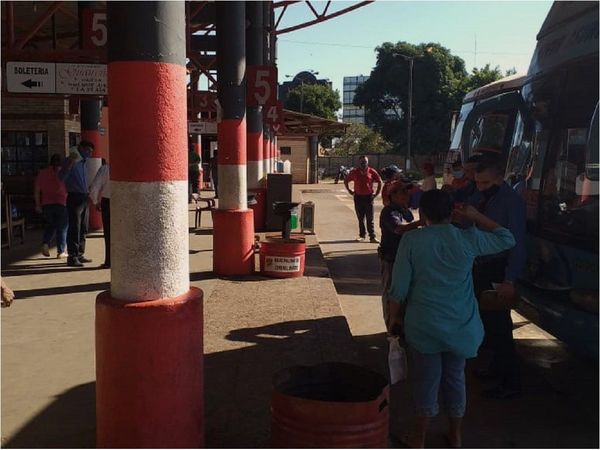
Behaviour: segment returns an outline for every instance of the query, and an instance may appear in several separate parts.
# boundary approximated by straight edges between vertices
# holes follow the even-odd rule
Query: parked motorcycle
[[[350,168],[348,168],[345,166],[341,165],[335,178],[334,183],[337,184],[339,183],[340,179],[343,180],[347,177],[350,172]]]

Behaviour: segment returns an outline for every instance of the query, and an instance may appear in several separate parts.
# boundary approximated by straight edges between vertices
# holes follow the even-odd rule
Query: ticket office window
[[[48,165],[48,132],[8,131],[1,132],[1,151],[2,159],[1,170],[2,176],[31,176],[36,175],[39,170]]]

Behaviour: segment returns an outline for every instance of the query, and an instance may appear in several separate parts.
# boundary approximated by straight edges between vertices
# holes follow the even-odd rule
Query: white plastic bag
[[[390,384],[394,384],[407,378],[407,366],[406,353],[404,348],[400,346],[399,340],[399,336],[391,336],[387,338],[389,343],[388,363],[390,374]]]

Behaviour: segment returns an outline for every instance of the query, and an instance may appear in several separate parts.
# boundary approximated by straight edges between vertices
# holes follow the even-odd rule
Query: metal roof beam
[[[326,5],[326,8],[323,14],[317,15],[316,19],[309,21],[280,30],[276,30],[275,33],[277,35],[286,33],[309,27],[310,26],[329,20],[359,8],[367,5],[373,2],[375,0],[369,0],[367,1],[363,1],[351,6],[332,13],[327,16],[326,11],[329,5]],[[284,7],[284,11],[287,6],[286,4]],[[278,22],[278,24],[281,19],[281,15]]]
[[[61,1],[56,1],[51,4],[48,8],[37,20],[32,26],[31,28],[24,37],[15,43],[15,49],[20,50],[27,44],[30,40],[46,23],[61,6],[63,2]]]

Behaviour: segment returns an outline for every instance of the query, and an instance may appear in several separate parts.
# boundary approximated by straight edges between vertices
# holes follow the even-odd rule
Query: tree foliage
[[[385,139],[392,143],[395,152],[404,152],[407,144],[407,119],[408,103],[409,61],[399,55],[414,57],[413,76],[413,113],[411,146],[414,153],[432,153],[447,148],[450,129],[450,112],[458,109],[466,88],[467,73],[463,59],[451,54],[449,50],[438,44],[426,43],[415,45],[405,42],[394,44],[387,42],[376,49],[377,53],[376,66],[367,81],[357,89],[354,104],[365,105],[367,112],[367,123],[381,133]]]
[[[492,69],[488,63],[484,67],[480,68],[473,68],[472,72],[469,77],[467,84],[467,91],[473,90],[500,79],[504,77],[499,65]],[[510,74],[508,70],[506,76]]]
[[[471,90],[496,80],[504,76],[499,67],[491,68],[490,64],[474,69],[471,74],[467,73],[464,61],[459,57],[454,55],[446,48],[436,43],[423,43],[416,45],[405,42],[392,43],[387,42],[376,48],[377,62],[367,81],[357,89],[354,101],[355,105],[366,107],[367,124],[380,132],[384,139],[391,143],[394,152],[405,153],[407,145],[407,120],[409,89],[409,62],[404,56],[413,58],[413,95],[412,104],[413,114],[411,140],[411,149],[413,154],[425,154],[443,151],[448,148],[450,129],[450,118],[453,111],[459,110],[464,95]],[[514,73],[514,69],[506,74]]]
[[[346,132],[337,143],[332,151],[332,155],[338,156],[342,156],[365,153],[367,154],[380,153],[385,153],[391,148],[391,144],[383,139],[381,134],[362,124],[352,124],[347,128]]]
[[[320,84],[301,84],[288,92],[283,106],[287,109],[328,119],[336,120],[336,111],[341,108],[340,96],[338,90],[333,90],[331,87]]]

